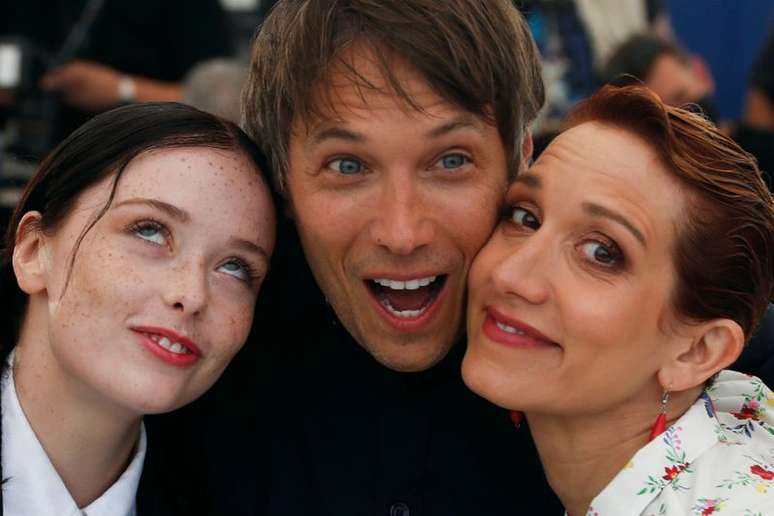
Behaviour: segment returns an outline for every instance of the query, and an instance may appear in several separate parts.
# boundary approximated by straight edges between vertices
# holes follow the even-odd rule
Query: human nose
[[[433,220],[428,216],[427,209],[412,177],[400,176],[385,185],[378,203],[375,207],[377,214],[371,229],[372,239],[379,245],[397,255],[409,255],[418,249],[432,242],[434,237],[435,227]]]
[[[497,292],[507,296],[517,296],[532,304],[538,305],[544,303],[548,300],[551,289],[551,252],[549,240],[536,233],[531,236],[525,237],[519,244],[511,247],[503,254],[503,258],[494,266],[492,273],[492,281]]]
[[[207,268],[203,260],[196,262],[189,262],[173,266],[169,271],[164,280],[166,284],[164,291],[164,301],[166,305],[177,311],[190,315],[199,315],[206,307],[208,296]]]

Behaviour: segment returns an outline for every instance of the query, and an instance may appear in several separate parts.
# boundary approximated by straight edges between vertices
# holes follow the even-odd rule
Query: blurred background
[[[251,38],[274,0],[0,0],[0,231],[4,226],[24,184],[48,151],[90,116],[123,103],[175,99],[237,121],[239,117],[239,95],[246,73]],[[643,82],[669,103],[702,111],[758,159],[771,189],[774,145],[774,0],[515,0],[526,17],[542,55],[548,101],[533,129],[539,153],[556,134],[562,116],[578,101],[606,82]]]

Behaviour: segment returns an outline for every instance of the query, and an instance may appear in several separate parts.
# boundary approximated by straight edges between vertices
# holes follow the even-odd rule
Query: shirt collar
[[[146,435],[144,424],[141,425],[140,436],[132,460],[124,472],[109,489],[87,507],[79,509],[52,464],[30,425],[19,403],[13,379],[13,355],[12,351],[0,380],[2,411],[2,474],[7,481],[3,486],[2,504],[5,514],[34,514],[38,516],[72,516],[76,515],[97,516],[136,516],[135,498],[146,451]]]
[[[729,440],[716,416],[712,401],[705,391],[688,411],[663,433],[638,451],[628,463],[593,501],[588,514],[640,515],[653,500],[665,489],[683,490],[678,474],[684,470],[690,470],[690,464],[705,451],[713,446],[720,440]]]

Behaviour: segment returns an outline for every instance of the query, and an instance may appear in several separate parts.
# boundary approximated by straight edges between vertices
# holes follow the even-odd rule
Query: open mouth
[[[405,280],[394,280],[383,278],[377,278],[366,281],[367,287],[390,315],[401,319],[416,319],[422,316],[433,305],[446,282],[447,275],[437,275]]]

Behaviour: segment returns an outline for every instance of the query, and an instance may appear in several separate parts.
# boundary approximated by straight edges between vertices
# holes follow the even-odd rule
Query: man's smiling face
[[[334,68],[329,75],[329,115],[313,121],[294,120],[289,145],[288,191],[293,213],[309,264],[328,301],[352,336],[384,366],[401,371],[426,370],[444,357],[459,334],[464,311],[466,278],[471,261],[492,232],[507,183],[506,152],[496,127],[475,115],[440,98],[408,64],[396,58],[394,73],[419,110],[411,107],[390,89],[369,52],[355,48],[350,60],[361,77],[376,88],[359,87],[352,82],[352,73]]]

